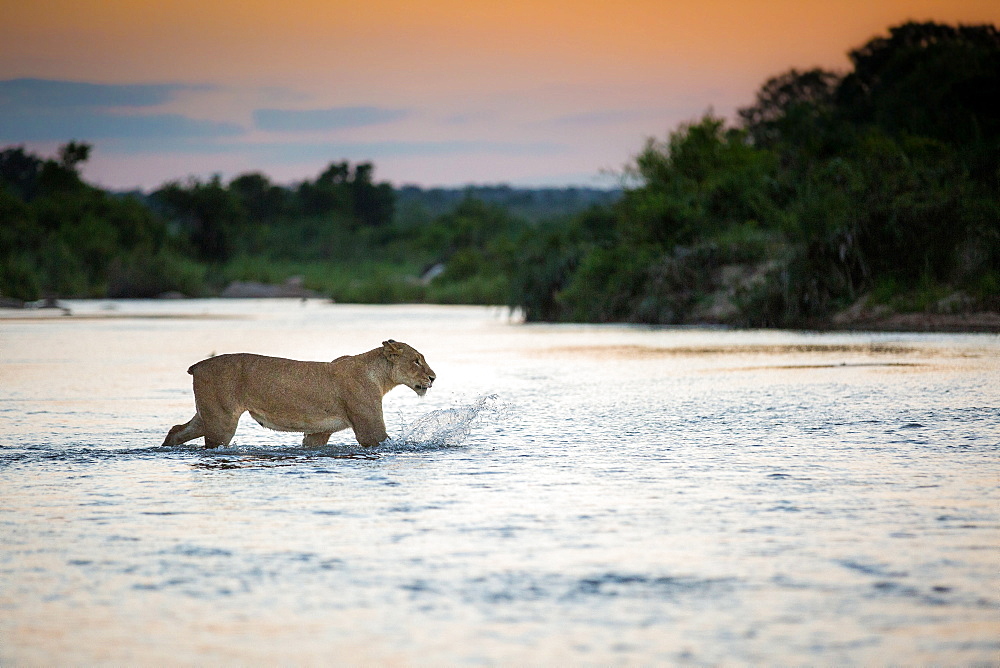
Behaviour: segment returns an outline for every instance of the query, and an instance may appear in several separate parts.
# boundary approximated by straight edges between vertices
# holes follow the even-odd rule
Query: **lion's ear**
[[[401,354],[402,350],[396,341],[392,339],[383,342],[383,354],[387,357],[391,359]]]

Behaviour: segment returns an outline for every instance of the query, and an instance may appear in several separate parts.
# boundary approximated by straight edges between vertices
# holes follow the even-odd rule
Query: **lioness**
[[[420,353],[407,344],[389,339],[379,348],[357,355],[340,357],[331,362],[300,361],[245,353],[219,355],[194,364],[188,370],[192,377],[197,413],[188,423],[171,427],[163,445],[176,445],[204,436],[206,447],[211,448],[230,444],[240,417],[247,410],[257,422],[270,429],[304,433],[303,444],[307,446],[325,446],[333,432],[351,427],[361,446],[375,446],[387,439],[382,407],[382,397],[397,385],[406,385],[422,397],[431,386],[436,376]]]

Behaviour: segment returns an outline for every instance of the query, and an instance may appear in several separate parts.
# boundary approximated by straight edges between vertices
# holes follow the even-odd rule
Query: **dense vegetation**
[[[73,142],[63,146],[57,160],[44,160],[17,148],[0,151],[0,295],[22,299],[34,299],[40,296],[148,296],[167,289],[197,292],[204,276],[204,268],[186,254],[183,245],[170,237],[167,224],[137,198],[115,196],[80,181],[77,167],[88,158],[90,146]]]
[[[0,153],[0,294],[29,300],[42,296],[153,296],[168,291],[208,296],[235,279],[279,282],[298,274],[307,286],[341,301],[388,302],[503,303],[522,308],[528,319],[668,323],[709,322],[770,326],[816,323],[861,300],[907,311],[933,308],[1000,309],[1000,35],[995,27],[907,23],[851,52],[852,71],[792,70],[767,81],[733,126],[711,114],[674,130],[664,141],[650,139],[623,174],[624,191],[607,193],[580,189],[532,191],[500,187],[457,190],[424,190],[375,182],[371,164],[333,163],[317,177],[289,187],[273,184],[261,173],[244,174],[225,184],[218,178],[169,183],[150,194],[114,195],[85,184],[78,175],[90,146],[68,143],[56,159],[43,159],[12,147]]]
[[[500,248],[511,255],[511,238],[535,221],[557,211],[568,213],[617,200],[618,192],[575,188],[530,190],[505,186],[446,189],[394,188],[374,181],[372,164],[331,163],[318,177],[287,187],[275,185],[262,173],[243,174],[225,184],[218,178],[167,183],[153,193],[111,194],[84,183],[78,169],[89,155],[89,145],[75,142],[63,146],[57,159],[43,159],[16,147],[0,151],[0,294],[28,301],[44,296],[111,297],[154,297],[171,291],[193,296],[214,295],[233,279],[279,284],[294,275],[303,277],[306,287],[341,301],[375,302],[432,301],[451,303],[507,303],[509,275],[493,262],[500,259]],[[432,267],[437,280],[420,279]]]
[[[515,276],[516,300],[532,319],[671,323],[711,321],[768,326],[815,323],[863,298],[902,310],[933,308],[951,294],[939,308],[998,308],[1000,295],[1000,36],[994,26],[959,27],[909,22],[849,53],[854,70],[842,75],[821,70],[791,70],[764,83],[754,104],[740,111],[740,125],[733,127],[710,115],[674,131],[666,142],[650,140],[627,171],[634,184],[616,207],[533,233],[521,246],[523,270]]]

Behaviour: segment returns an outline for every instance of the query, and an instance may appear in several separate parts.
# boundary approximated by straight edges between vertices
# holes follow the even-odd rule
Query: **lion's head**
[[[408,386],[420,396],[424,396],[437,377],[428,365],[423,355],[407,344],[390,339],[383,342],[383,354],[392,364],[392,375],[395,382]]]

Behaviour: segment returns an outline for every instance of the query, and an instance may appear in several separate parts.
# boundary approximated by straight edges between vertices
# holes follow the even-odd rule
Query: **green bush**
[[[107,271],[107,286],[103,294],[112,298],[152,298],[168,292],[177,292],[190,297],[201,296],[205,280],[206,270],[204,266],[188,258],[184,258],[164,250],[152,254],[147,250],[140,250],[130,255],[117,257],[111,263]]]

